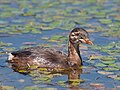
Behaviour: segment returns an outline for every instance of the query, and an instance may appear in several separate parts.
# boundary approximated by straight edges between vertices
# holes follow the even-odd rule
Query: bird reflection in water
[[[68,76],[68,80],[64,82],[65,87],[69,90],[77,90],[81,89],[80,84],[81,83],[82,83],[85,81],[80,78],[80,74],[82,73],[82,68],[78,67],[80,68],[76,67],[71,67],[67,70],[55,71],[50,72],[52,71],[49,71],[49,69],[42,68],[38,69],[34,69],[28,72],[24,70],[14,70],[18,68],[12,67],[14,71],[21,71],[18,73],[26,74],[32,76],[33,83],[34,82],[38,82],[38,84],[45,83],[43,84],[52,85],[53,87],[60,84],[56,83],[56,82],[52,83],[54,82],[47,82],[53,80],[54,78],[59,76],[60,74],[60,77],[64,77],[62,76],[66,75]],[[46,77],[46,80],[42,80],[43,78],[45,79]],[[58,82],[60,81],[56,81]]]

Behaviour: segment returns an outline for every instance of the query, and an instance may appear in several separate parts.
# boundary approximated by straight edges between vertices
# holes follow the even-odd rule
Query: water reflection
[[[85,81],[80,78],[80,74],[82,73],[82,69],[76,68],[71,68],[71,70],[68,74],[68,82],[69,90],[77,90],[81,89],[79,85],[81,85],[79,84]]]
[[[15,67],[13,63],[8,63],[12,66],[11,67],[13,70],[23,74],[27,74],[31,76],[32,76],[32,80],[34,84],[44,84],[48,85],[48,84],[52,86],[59,85],[63,87],[66,87],[70,89],[68,90],[77,90],[81,89],[80,87],[80,83],[84,82],[85,81],[80,78],[80,74],[82,73],[82,68],[74,67],[70,67],[70,68],[66,70],[56,71],[51,71],[48,69],[42,68],[32,69],[27,72],[26,69],[24,71],[22,67],[22,70],[17,70],[21,68]],[[68,79],[68,80],[63,82],[62,85],[57,82],[61,81],[61,79],[57,80],[59,81],[53,82],[51,81],[55,79],[54,78],[59,76],[60,77],[64,77],[64,75],[67,75]]]

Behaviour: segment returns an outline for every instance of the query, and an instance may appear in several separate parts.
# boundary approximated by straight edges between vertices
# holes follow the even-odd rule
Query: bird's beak
[[[86,44],[93,45],[93,43],[90,39],[86,38],[87,39],[79,39],[81,42]]]

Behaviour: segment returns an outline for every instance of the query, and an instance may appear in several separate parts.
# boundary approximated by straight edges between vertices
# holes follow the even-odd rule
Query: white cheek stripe
[[[74,31],[72,34],[73,35],[75,35]]]

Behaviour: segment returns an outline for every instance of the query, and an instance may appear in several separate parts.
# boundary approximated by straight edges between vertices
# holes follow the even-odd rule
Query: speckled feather
[[[34,62],[35,65],[38,65],[42,67],[61,67],[62,64],[62,68],[64,66],[66,66],[67,62],[66,63],[67,57],[68,56],[60,51],[54,50],[56,49],[48,48],[44,48],[40,46],[35,47],[29,48],[28,48],[18,51],[10,53],[14,56],[13,60],[17,59],[17,63],[19,59],[20,62],[25,61],[27,61],[23,63],[27,63],[26,62],[31,65],[33,64],[30,62]]]

